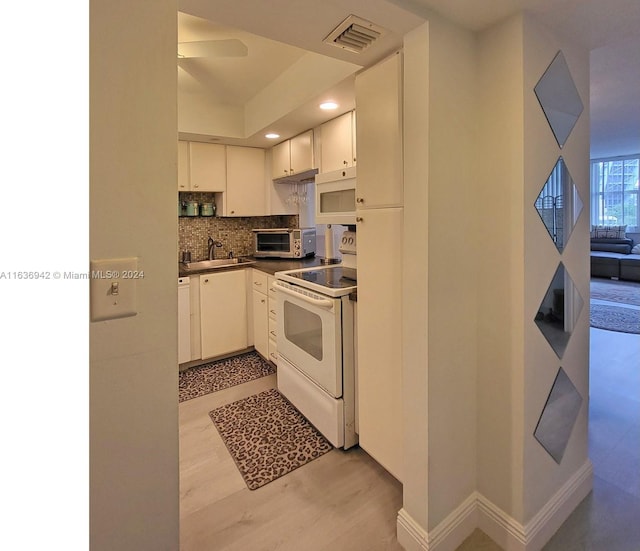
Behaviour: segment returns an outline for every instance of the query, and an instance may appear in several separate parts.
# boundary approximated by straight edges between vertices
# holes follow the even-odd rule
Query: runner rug
[[[263,359],[257,352],[251,352],[199,366],[187,369],[179,374],[179,402],[181,402],[240,384],[275,373],[275,366]]]
[[[334,448],[277,389],[271,389],[215,409],[209,413],[212,420],[250,490],[254,490],[293,471],[330,451]]]

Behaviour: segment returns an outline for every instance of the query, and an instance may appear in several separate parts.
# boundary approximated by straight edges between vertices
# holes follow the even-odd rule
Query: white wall
[[[524,323],[521,299],[523,284],[523,180],[522,169],[524,150],[523,107],[522,103],[523,67],[522,23],[520,17],[514,17],[479,36],[479,110],[482,141],[479,145],[479,164],[478,181],[483,190],[478,199],[478,213],[491,213],[487,219],[479,215],[477,235],[483,252],[476,272],[480,291],[478,297],[478,390],[478,491],[500,508],[513,513],[522,499],[522,485],[520,481],[522,466],[522,395],[515,394],[513,389],[522,389],[522,379],[518,368],[522,362],[522,328]]]
[[[402,288],[411,292],[403,291],[403,324],[402,328],[403,350],[403,378],[402,397],[404,430],[403,441],[403,509],[400,514],[399,522],[415,523],[424,531],[428,521],[428,428],[427,417],[428,395],[428,298],[428,234],[429,212],[428,208],[429,156],[429,23],[425,23],[404,36],[403,59],[403,100],[404,212]],[[406,547],[411,540],[399,524],[398,539]]]
[[[524,224],[525,230],[524,253],[524,319],[525,323],[524,364],[525,373],[524,386],[524,481],[523,520],[528,522],[566,482],[588,462],[589,330],[589,207],[589,51],[573,45],[550,33],[530,15],[524,19],[524,124],[525,146],[524,169]],[[585,109],[562,149],[558,145],[532,90],[559,50],[563,52]],[[551,170],[561,155],[564,160],[585,205],[570,238],[561,255],[552,243],[533,205]],[[563,263],[584,301],[582,311],[562,359],[558,359],[532,321],[559,263]],[[581,412],[559,466],[532,436],[557,372],[561,366],[583,397]]]
[[[179,548],[178,436],[177,401],[177,267],[176,263],[177,227],[175,208],[177,165],[176,62],[176,4],[168,0],[133,2],[125,0],[92,0],[90,6],[90,259],[137,256],[145,277],[137,282],[137,316],[90,324],[90,543],[93,551],[173,551]]]
[[[477,319],[475,274],[479,255],[475,237],[476,198],[475,156],[476,130],[475,46],[473,34],[432,15],[428,22],[404,37],[404,147],[405,229],[403,280],[403,322],[405,451],[403,516],[408,515],[425,530],[431,530],[475,490],[476,434],[475,420],[476,326]]]
[[[588,52],[578,51],[549,34],[529,16],[517,15],[476,36],[428,13],[428,23],[405,36],[405,261],[403,265],[405,466],[403,510],[398,515],[399,540],[408,549],[431,548],[453,549],[478,525],[506,549],[539,549],[591,488],[586,443],[588,380],[588,303],[580,319],[561,363],[533,320],[560,259],[533,204],[560,153],[532,89],[560,47],[566,50],[583,102],[588,106]],[[567,370],[585,400],[562,463],[558,466],[532,435],[560,364]],[[588,201],[588,107],[562,151],[586,205]],[[588,215],[584,213],[561,257],[583,297],[588,297]]]
[[[477,128],[476,43],[474,34],[438,18],[431,18],[429,30],[429,192],[428,204],[429,218],[428,241],[429,267],[428,342],[429,504],[429,529],[434,528],[456,507],[474,491],[476,479],[476,378],[477,322],[482,313],[477,310],[477,282],[473,276],[479,264],[484,261],[476,232],[478,211],[477,196],[480,191],[476,167]]]
[[[480,270],[478,404],[478,491],[522,530],[519,543],[535,550],[545,542],[591,486],[588,477],[564,496],[567,505],[552,513],[553,495],[581,473],[590,471],[587,452],[588,384],[588,300],[561,361],[533,321],[560,261],[564,263],[583,298],[588,299],[588,209],[584,211],[562,255],[558,253],[533,205],[558,157],[562,154],[580,191],[584,203],[588,205],[589,139],[588,92],[588,51],[576,49],[544,29],[533,17],[519,14],[480,34],[481,113],[481,180],[485,191],[478,204],[482,211],[499,215],[479,218],[483,255]],[[586,109],[563,149],[558,146],[532,89],[560,49],[564,52]],[[585,400],[560,466],[532,436],[560,365],[565,369]],[[536,522],[543,510],[550,514],[539,526]],[[508,541],[491,532],[500,545]]]

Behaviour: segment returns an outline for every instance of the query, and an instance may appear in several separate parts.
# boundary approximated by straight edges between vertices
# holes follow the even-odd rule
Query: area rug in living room
[[[640,334],[640,309],[629,308],[621,306],[605,305],[592,302],[590,306],[590,323],[591,327],[612,331],[627,333]]]
[[[275,373],[275,366],[265,360],[257,353],[253,351],[226,359],[212,362],[201,366],[189,368],[179,374],[179,402],[181,402],[195,398]]]
[[[332,450],[334,448],[277,389],[271,389],[215,409],[209,413],[212,420],[250,490],[254,490],[287,474]]]
[[[590,289],[591,299],[595,299],[640,306],[640,282],[636,282],[598,278],[591,278]]]

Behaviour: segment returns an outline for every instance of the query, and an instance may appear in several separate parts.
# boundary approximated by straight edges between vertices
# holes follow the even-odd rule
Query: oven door
[[[342,396],[342,360],[341,299],[327,297],[289,284],[285,287],[275,285],[277,300],[277,318],[278,322],[277,343],[278,355],[283,357],[292,365],[332,396],[338,398]]]

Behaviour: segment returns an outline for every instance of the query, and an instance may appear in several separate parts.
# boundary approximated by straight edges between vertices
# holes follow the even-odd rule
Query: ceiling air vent
[[[331,44],[356,53],[360,53],[368,47],[376,40],[386,32],[383,28],[368,21],[353,15],[350,15],[331,32],[324,40],[325,43]]]

